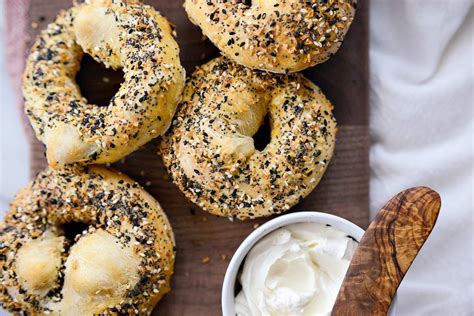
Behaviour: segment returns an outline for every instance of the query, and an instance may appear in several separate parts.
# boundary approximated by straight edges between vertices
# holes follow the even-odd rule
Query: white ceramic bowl
[[[241,244],[233,256],[228,266],[224,279],[221,298],[222,312],[224,316],[235,316],[235,297],[237,293],[234,293],[235,285],[240,268],[247,254],[253,246],[267,234],[277,229],[291,224],[312,222],[331,225],[336,228],[353,237],[359,242],[365,231],[355,224],[347,220],[337,216],[325,213],[317,212],[297,212],[288,214],[282,215],[269,221],[255,229]],[[394,315],[396,303],[396,297],[395,297],[390,308],[389,315]]]

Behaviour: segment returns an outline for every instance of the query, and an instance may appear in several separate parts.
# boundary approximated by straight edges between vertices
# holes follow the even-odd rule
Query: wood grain
[[[437,220],[441,205],[440,195],[427,187],[417,187],[401,192],[389,201],[378,214],[365,233],[355,253],[338,295],[332,314],[336,316],[342,315],[346,316],[376,316],[387,315],[390,305],[398,287],[419,251],[430,234]]]
[[[177,253],[175,274],[172,280],[172,291],[157,307],[156,314],[165,315],[220,315],[220,295],[222,282],[229,259],[243,239],[252,231],[255,224],[262,223],[269,219],[232,223],[226,219],[210,216],[188,201],[168,178],[160,158],[156,155],[158,140],[148,144],[114,166],[140,182],[161,204],[169,216],[177,239]],[[367,88],[368,60],[368,1],[360,1],[356,18],[339,52],[328,62],[306,71],[305,75],[319,85],[335,106],[335,113],[339,126],[335,156],[318,188],[306,199],[290,211],[307,210],[326,211],[346,218],[365,228],[368,222],[369,171],[368,156],[369,139],[368,128],[368,92]],[[203,40],[200,30],[189,22],[182,6],[182,0],[154,0],[145,2],[154,6],[175,25],[181,50],[181,60],[189,75],[196,65],[202,64],[218,55],[217,49],[207,41]],[[114,87],[122,80],[120,72],[109,72],[89,58],[84,58],[78,80],[83,94],[98,104],[107,104],[110,97],[115,92]],[[30,21],[39,27],[30,29],[30,40],[53,19],[61,9],[68,8],[72,2],[61,0],[31,0]],[[30,139],[31,147],[31,171],[33,175],[45,168],[44,147],[33,135]],[[206,264],[201,262],[207,256],[211,260]]]

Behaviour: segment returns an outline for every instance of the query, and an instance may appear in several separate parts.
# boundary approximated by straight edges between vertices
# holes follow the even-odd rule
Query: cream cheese
[[[353,254],[358,244],[343,232],[333,227],[317,223],[300,223],[286,226],[268,234],[253,247],[246,258],[240,278],[242,289],[235,299],[236,314],[240,316],[295,315],[309,315],[313,316],[330,315],[334,303]]]

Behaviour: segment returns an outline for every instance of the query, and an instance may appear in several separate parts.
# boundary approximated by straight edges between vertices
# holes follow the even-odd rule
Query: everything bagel
[[[191,21],[202,29],[203,33],[218,47],[222,54],[238,63],[248,67],[280,73],[296,72],[325,61],[338,50],[355,15],[356,0],[329,0],[325,1],[317,0],[304,1],[298,0],[252,0],[250,5],[242,1],[210,0],[185,0],[185,8]]]
[[[38,138],[46,145],[49,164],[55,167],[77,162],[85,164],[114,162],[161,134],[167,129],[179,101],[184,84],[185,73],[179,59],[179,49],[172,35],[172,31],[167,21],[151,7],[132,0],[92,0],[60,13],[55,22],[51,24],[38,37],[27,60],[23,83],[25,110]],[[75,81],[76,77],[84,51],[106,66],[114,69],[123,68],[124,82],[107,107],[90,104],[83,98]]]
[[[285,211],[300,201],[314,189],[320,180],[332,156],[335,143],[336,123],[332,113],[332,105],[315,85],[301,75],[277,75],[253,70],[236,64],[224,58],[217,58],[196,70],[186,84],[183,99],[171,127],[162,141],[162,151],[164,162],[172,179],[191,201],[213,214],[241,219],[267,216]],[[271,140],[264,150],[256,150],[252,136],[257,132],[267,114],[271,130]]]
[[[1,285],[0,300],[3,308],[15,313],[65,315],[109,315],[114,314],[131,315],[136,314],[145,315],[150,313],[154,306],[168,290],[174,264],[174,237],[168,220],[157,201],[147,193],[135,182],[125,176],[102,167],[86,167],[69,167],[57,170],[48,169],[41,173],[24,189],[15,198],[0,230],[0,246]],[[64,236],[68,234],[67,225],[72,222],[81,222],[89,227],[75,237],[75,243]]]

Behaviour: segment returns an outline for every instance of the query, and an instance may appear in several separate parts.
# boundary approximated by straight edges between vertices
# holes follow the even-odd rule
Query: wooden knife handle
[[[415,187],[402,192],[393,198],[383,207],[369,227],[356,250],[332,311],[332,316],[356,316],[387,315],[389,307],[399,285],[413,261],[434,227],[440,210],[441,202],[439,194],[427,187]]]

